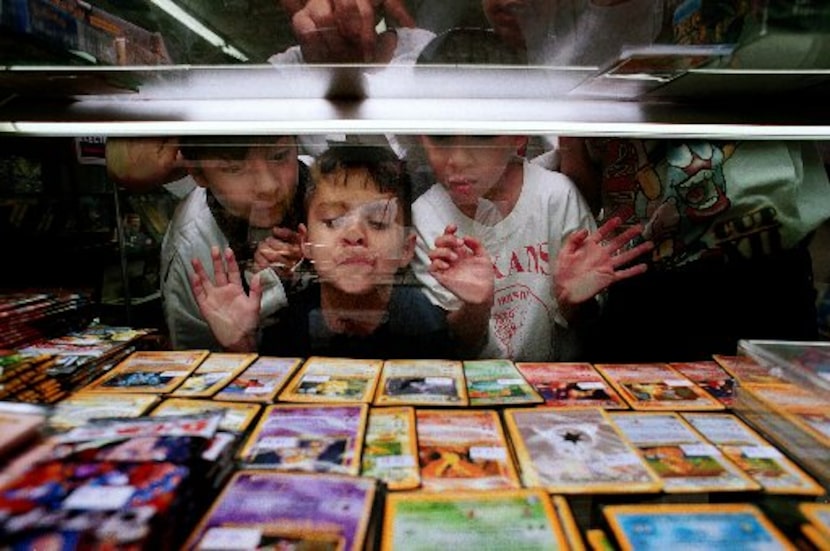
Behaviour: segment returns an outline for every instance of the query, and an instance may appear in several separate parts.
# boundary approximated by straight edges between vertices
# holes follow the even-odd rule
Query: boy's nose
[[[469,164],[471,158],[469,149],[462,145],[455,145],[449,149],[447,161],[448,166],[453,167],[463,167]]]
[[[253,161],[254,169],[254,173],[256,180],[256,189],[258,194],[262,196],[268,196],[274,194],[279,188],[281,184],[280,180],[269,167],[268,163],[263,160]]]
[[[361,246],[366,244],[366,229],[364,221],[360,217],[352,214],[346,217],[345,224],[342,231],[342,239],[345,244],[351,246]]]

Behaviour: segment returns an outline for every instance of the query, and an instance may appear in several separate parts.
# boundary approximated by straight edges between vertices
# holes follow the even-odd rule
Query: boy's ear
[[[188,174],[191,176],[198,186],[204,188],[208,188],[209,184],[205,175],[203,171],[197,166],[188,166],[187,169]]]
[[[403,246],[399,267],[404,268],[408,266],[412,260],[414,255],[417,237],[415,233],[412,229],[408,229],[406,234]]]
[[[311,248],[311,244],[307,240],[308,231],[306,225],[302,223],[298,224],[298,232],[300,240],[301,246],[301,250],[304,258],[311,259],[310,252]]]

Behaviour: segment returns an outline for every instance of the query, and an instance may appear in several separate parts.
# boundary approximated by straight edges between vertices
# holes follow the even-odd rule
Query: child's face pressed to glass
[[[251,226],[261,228],[269,228],[280,224],[292,206],[298,185],[298,165],[297,148],[293,138],[279,138],[271,145],[257,145],[249,148],[244,158],[222,157],[221,153],[214,159],[199,161],[199,167],[194,176],[201,186],[210,189],[220,204],[234,216],[248,221]]]
[[[348,294],[362,294],[370,292],[380,285],[389,285],[397,271],[408,264],[413,254],[415,236],[404,226],[402,206],[393,194],[379,192],[364,169],[348,169],[337,173],[326,175],[316,186],[308,206],[307,227],[301,227],[304,254],[314,265],[321,282]]]
[[[476,205],[481,198],[487,198],[493,194],[503,175],[506,167],[516,157],[518,149],[523,144],[523,138],[515,136],[422,136],[422,143],[429,163],[437,179],[447,190],[454,203],[460,207]]]

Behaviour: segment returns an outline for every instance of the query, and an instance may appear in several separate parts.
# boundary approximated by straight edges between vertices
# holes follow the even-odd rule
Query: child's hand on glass
[[[293,275],[293,271],[303,258],[299,234],[291,229],[278,227],[272,229],[272,235],[259,242],[253,256],[253,267],[254,273],[259,273],[262,269],[273,268],[281,279],[290,279]]]
[[[211,248],[211,254],[215,277],[214,283],[198,258],[191,259],[194,272],[191,276],[191,288],[201,313],[218,342],[227,350],[238,352],[250,352],[255,350],[262,290],[259,275],[254,275],[250,284],[250,294],[246,294],[242,284],[240,271],[233,252],[229,247],[224,250],[224,264],[217,246]]]
[[[649,240],[629,248],[631,242],[642,235],[642,226],[631,227],[612,237],[622,223],[620,219],[615,217],[608,220],[595,232],[591,234],[586,230],[579,230],[567,236],[555,262],[553,280],[555,297],[560,307],[566,312],[570,308],[591,299],[615,282],[641,274],[648,268],[644,262],[630,266],[630,263],[643,254],[653,249],[653,243]]]
[[[494,293],[494,282],[495,276],[492,261],[480,241],[472,237],[457,237],[457,225],[451,224],[445,228],[445,232],[436,238],[434,249],[428,254],[431,261],[429,271],[437,281],[464,302],[468,304],[481,305],[492,304]]]

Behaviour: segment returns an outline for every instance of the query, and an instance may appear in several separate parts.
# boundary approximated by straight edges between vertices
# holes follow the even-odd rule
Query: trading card
[[[257,358],[256,354],[245,354],[212,352],[182,383],[172,394],[177,397],[208,397],[212,396],[232,380]]]
[[[291,375],[298,367],[303,360],[299,358],[288,358],[268,356],[260,356],[241,373],[221,390],[213,396],[214,400],[231,401],[253,402],[270,404],[274,402],[278,394]]]
[[[384,364],[374,403],[375,405],[462,406],[468,405],[468,401],[462,361],[437,360],[386,360]]]
[[[628,405],[601,375],[589,363],[525,362],[517,362],[516,366],[519,370],[543,398],[546,406],[555,407],[600,407],[604,409],[628,409]]]
[[[517,369],[512,361],[504,359],[491,359],[487,360],[468,360],[463,363],[469,401],[470,406],[507,405],[535,404],[544,402],[542,398]]]
[[[373,399],[383,364],[383,360],[372,360],[320,357],[311,357],[306,361],[280,394],[278,400],[289,402],[329,402],[352,403],[371,403]]]
[[[377,478],[384,481],[390,490],[414,489],[420,486],[420,472],[418,462],[418,451],[415,427],[416,422],[414,407],[378,407],[370,409],[365,441],[363,446],[361,475]]]

